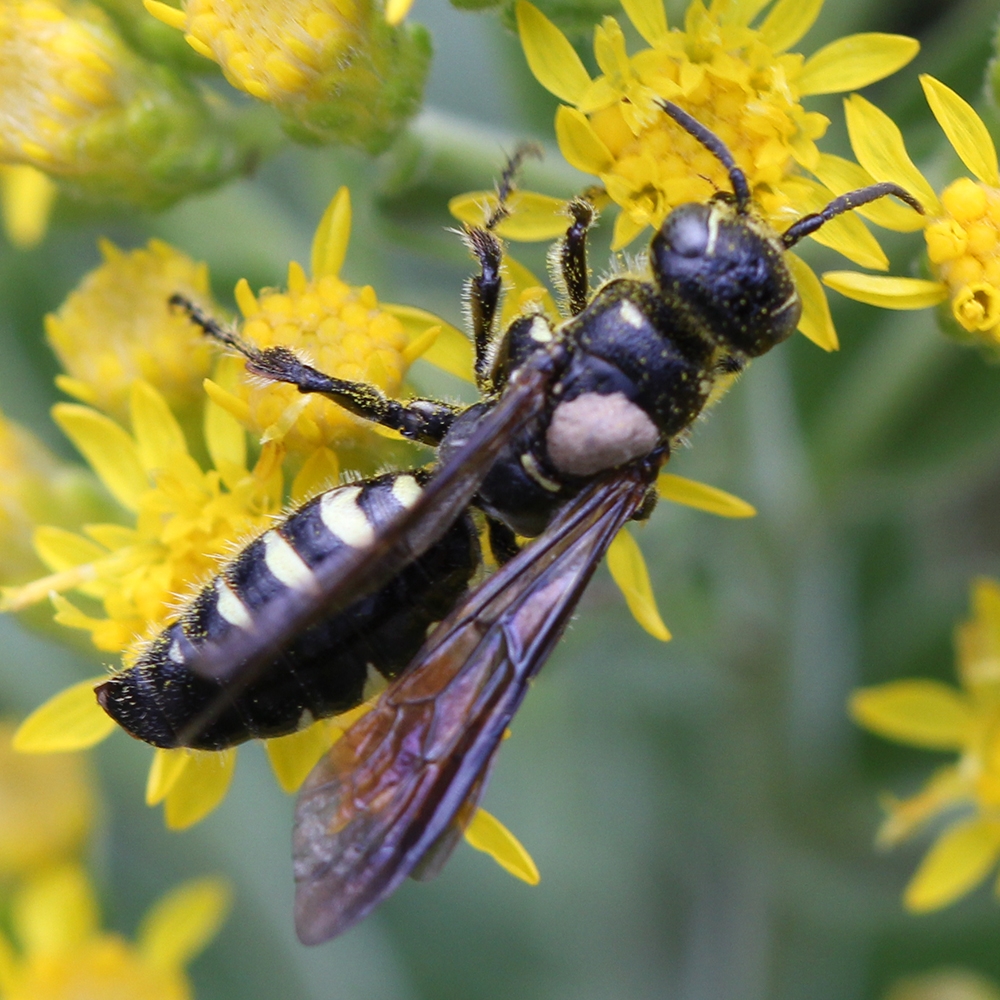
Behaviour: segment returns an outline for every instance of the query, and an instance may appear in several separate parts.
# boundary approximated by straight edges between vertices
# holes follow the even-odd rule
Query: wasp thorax
[[[695,332],[722,349],[752,357],[759,356],[790,336],[797,326],[802,305],[776,237],[768,235],[762,222],[738,213],[733,206],[720,200],[709,204],[690,203],[676,208],[666,219],[650,245],[650,262],[655,280],[665,300],[691,320]]]

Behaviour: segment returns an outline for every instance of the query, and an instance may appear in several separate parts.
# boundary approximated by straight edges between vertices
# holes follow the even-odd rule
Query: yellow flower
[[[76,865],[64,865],[38,876],[21,889],[13,901],[13,929],[18,947],[0,935],[0,994],[6,1000],[188,1000],[193,995],[184,968],[217,934],[229,908],[229,889],[219,879],[203,879],[184,883],[161,899],[145,916],[134,944],[116,934],[100,930],[97,901],[85,872]]]
[[[899,231],[923,228],[929,265],[934,280],[873,276],[848,271],[828,272],[822,277],[825,284],[851,298],[885,308],[908,310],[949,302],[952,328],[961,339],[1000,349],[1000,177],[996,150],[987,128],[971,106],[948,87],[926,74],[919,78],[931,109],[953,148],[975,179],[964,176],[952,182],[938,195],[909,158],[899,128],[880,110],[856,94],[846,101],[847,121],[852,144],[864,177],[903,183],[924,205],[928,214],[880,222]],[[832,175],[826,182],[836,184]],[[831,163],[833,173],[839,165]]]
[[[408,366],[421,354],[448,370],[471,376],[471,348],[462,333],[421,310],[379,303],[373,287],[351,287],[338,276],[347,252],[351,226],[351,209],[348,188],[341,188],[326,210],[313,241],[310,279],[298,263],[289,264],[287,291],[265,289],[256,297],[244,278],[236,285],[235,298],[244,318],[241,334],[258,347],[282,346],[293,348],[320,370],[339,378],[367,381],[391,396],[399,395]],[[304,473],[311,483],[335,478],[339,467],[337,454],[345,464],[368,471],[384,459],[385,448],[373,426],[319,395],[304,395],[291,385],[242,378],[234,390],[227,392],[213,382],[206,384],[210,396],[264,442],[278,442],[307,463]],[[291,492],[296,499],[303,498],[309,491],[301,481]]]
[[[556,134],[562,153],[573,166],[599,178],[611,200],[619,206],[611,247],[623,248],[648,226],[658,227],[679,203],[709,200],[718,190],[729,190],[728,174],[716,158],[661,110],[663,99],[674,101],[722,139],[748,177],[755,207],[772,227],[781,232],[798,218],[826,206],[834,194],[803,171],[814,171],[822,158],[814,142],[824,134],[829,120],[803,108],[800,98],[863,86],[891,74],[911,60],[920,47],[914,39],[884,34],[858,34],[832,42],[808,58],[786,51],[806,33],[818,14],[823,0],[778,0],[756,28],[750,26],[768,3],[693,0],[687,10],[683,29],[669,28],[661,0],[622,0],[626,13],[648,46],[630,57],[619,22],[607,16],[595,30],[594,51],[601,74],[593,80],[563,33],[526,0],[518,0],[516,11],[523,49],[536,79],[564,102],[556,116]],[[885,269],[889,262],[861,219],[848,212],[813,234],[813,238],[867,267]],[[517,212],[497,230],[513,239],[550,239],[564,231],[567,224],[558,201],[524,192]],[[788,255],[803,302],[802,333],[829,351],[837,346],[836,336],[819,280],[799,257]],[[464,221],[472,221],[483,195],[474,193],[454,202],[451,210]]]
[[[852,716],[860,725],[886,738],[927,749],[953,751],[960,755],[955,764],[937,770],[919,793],[907,799],[886,799],[887,817],[878,836],[883,845],[894,845],[944,815],[950,819],[923,860],[905,892],[904,903],[913,912],[925,912],[948,905],[983,882],[1000,860],[1000,583],[980,578],[972,587],[973,618],[957,628],[956,641],[960,690],[932,680],[902,680],[854,692],[850,705]]]
[[[0,721],[0,876],[21,875],[67,859],[79,850],[91,828],[95,806],[93,785],[89,769],[80,754],[62,754],[45,757],[29,757],[15,752],[11,744],[15,726]]]
[[[151,240],[146,248],[123,252],[105,239],[98,243],[105,263],[88,274],[55,314],[45,316],[47,338],[65,373],[57,377],[57,385],[68,394],[120,421],[127,417],[131,386],[141,378],[163,395],[169,407],[177,413],[200,412],[204,401],[202,382],[209,372],[216,351],[197,326],[167,305],[171,295],[178,293],[207,306],[210,302],[208,266],[198,263],[159,240]]]
[[[195,52],[218,63],[230,84],[269,104],[285,114],[291,133],[324,141],[335,140],[361,146],[374,153],[385,149],[404,121],[417,110],[430,55],[429,39],[423,29],[400,25],[413,0],[390,0],[384,7],[380,0],[293,0],[279,5],[262,0],[185,0],[181,9],[156,0],[144,0],[148,12],[171,27],[180,29]]]
[[[31,166],[56,178],[75,195],[157,208],[250,167],[260,159],[259,139],[242,135],[232,113],[217,100],[203,100],[199,93],[165,67],[145,61],[125,44],[111,20],[99,7],[84,0],[6,0],[0,6],[0,163]],[[38,238],[52,193],[43,191],[34,180],[34,206],[19,219],[24,237]]]

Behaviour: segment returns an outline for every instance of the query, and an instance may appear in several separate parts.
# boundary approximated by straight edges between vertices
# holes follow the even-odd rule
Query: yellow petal
[[[839,350],[839,343],[826,296],[819,280],[810,266],[797,255],[790,252],[785,257],[802,301],[802,314],[797,328],[805,337],[824,350],[829,351]]]
[[[247,450],[246,430],[230,411],[217,403],[209,394],[204,413],[204,436],[209,455],[215,468],[219,470],[227,487],[233,489],[246,472]],[[221,359],[216,374],[217,379],[227,375],[226,369],[235,366],[241,369],[242,365],[238,359],[228,357]],[[219,386],[220,392],[227,392]],[[246,406],[243,400],[236,400]]]
[[[210,813],[224,799],[232,780],[236,757],[235,747],[221,752],[188,750],[191,759],[166,797],[165,806],[165,822],[169,829],[184,829],[198,822]]]
[[[911,912],[923,913],[948,905],[972,889],[983,880],[996,862],[1000,848],[1000,823],[979,817],[956,823],[941,835],[924,858],[904,894],[904,903]]]
[[[312,451],[297,473],[292,484],[290,496],[293,503],[300,504],[321,492],[337,484],[340,474],[339,460],[335,452],[330,448],[323,446]]]
[[[521,42],[530,68],[539,83],[560,99],[570,104],[577,104],[591,83],[589,75],[583,63],[571,44],[559,29],[535,7],[526,0],[518,0],[515,10]]]
[[[895,72],[910,62],[920,50],[919,41],[906,36],[878,33],[863,33],[843,37],[821,48],[806,61],[798,80],[799,89],[802,96],[845,92],[860,89]]]
[[[391,26],[395,26],[401,23],[405,18],[412,6],[414,0],[387,0],[385,11],[385,18],[387,23]]]
[[[844,101],[845,114],[852,147],[859,162],[877,181],[890,181],[898,184],[916,197],[931,216],[941,214],[939,199],[931,187],[907,154],[901,132],[889,116],[856,93]]]
[[[611,250],[616,251],[622,249],[632,242],[638,235],[646,229],[648,223],[634,221],[626,211],[620,210],[615,220],[612,239]]]
[[[516,317],[529,300],[536,309],[539,304],[552,321],[558,321],[560,317],[558,309],[550,293],[531,271],[514,258],[506,255],[505,260],[506,273],[505,292],[500,323],[504,328]]]
[[[973,720],[973,712],[966,697],[955,689],[936,681],[921,679],[907,679],[855,691],[851,696],[849,706],[852,718],[867,729],[889,739],[928,749],[961,750],[968,740]]]
[[[654,47],[668,36],[668,25],[666,13],[662,0],[622,0],[622,6],[633,25],[646,42]]]
[[[421,357],[427,361],[463,380],[474,383],[473,365],[474,353],[471,341],[461,331],[428,312],[411,306],[383,303],[382,309],[399,319],[411,339],[423,333],[431,324],[442,327],[434,343]]]
[[[346,256],[351,231],[352,217],[349,191],[347,187],[341,187],[329,204],[316,230],[312,246],[311,261],[311,272],[314,280],[328,275],[337,276]]]
[[[997,152],[989,131],[971,105],[952,90],[931,76],[922,73],[920,80],[926,98],[934,115],[954,149],[968,169],[982,182],[995,187],[999,184]]]
[[[813,24],[825,0],[779,0],[759,27],[760,40],[778,52],[784,51],[802,38]]]
[[[657,490],[662,498],[727,518],[743,518],[755,516],[757,512],[754,507],[745,501],[721,489],[674,474],[662,473],[657,480]]]
[[[231,904],[231,890],[226,882],[217,878],[204,878],[185,882],[162,897],[145,916],[139,930],[137,943],[139,950],[147,961],[160,968],[182,968],[204,949],[217,934],[227,915]]]
[[[46,233],[51,212],[58,190],[55,184],[46,174],[28,165],[0,165],[0,209],[2,213],[4,227],[11,244],[20,249],[28,249],[37,245]]]
[[[608,567],[615,582],[621,591],[636,621],[650,634],[662,641],[669,641],[671,636],[661,618],[657,608],[644,558],[636,541],[627,529],[622,528],[612,542],[607,554]]]
[[[59,403],[52,408],[53,418],[87,460],[109,491],[121,505],[130,510],[137,509],[139,497],[148,487],[149,483],[133,439],[116,423],[95,410],[77,404]]]
[[[33,538],[33,544],[39,557],[50,571],[58,572],[95,561],[108,554],[104,549],[90,540],[73,532],[53,526],[43,525],[36,529]]]
[[[301,731],[285,736],[267,740],[265,745],[272,768],[280,786],[288,794],[296,792],[310,771],[332,744],[331,727],[326,720],[319,720]]]
[[[184,11],[157,0],[143,0],[145,9],[155,18],[175,29],[184,30],[187,25],[187,16]]]
[[[169,469],[178,452],[187,455],[187,447],[183,432],[163,396],[144,380],[136,380],[130,387],[130,413],[136,446],[141,462],[147,471]]]
[[[57,387],[66,394],[88,405],[96,405],[98,398],[98,394],[93,386],[81,380],[64,375],[57,375],[54,380]],[[54,316],[50,313],[46,318],[46,326],[47,330],[56,325]],[[51,340],[56,339],[51,336]]]
[[[531,885],[537,885],[540,880],[540,874],[533,860],[518,839],[498,820],[483,809],[478,809],[464,832],[465,839],[472,847],[489,855],[499,865],[510,874]]]
[[[564,233],[570,224],[565,214],[566,200],[530,191],[514,191],[507,203],[511,213],[494,229],[500,236],[517,241],[528,242],[550,240]],[[484,218],[498,205],[495,192],[480,191],[467,193],[451,199],[449,203],[449,211],[455,217],[473,226],[482,225]]]
[[[429,328],[409,343],[402,353],[403,362],[408,366],[429,351],[436,341],[442,330],[441,324]]]
[[[824,284],[849,298],[884,308],[900,310],[920,309],[935,305],[945,300],[948,296],[947,286],[940,282],[918,279],[869,275],[846,271],[824,272],[822,280]]]
[[[821,154],[813,171],[823,184],[837,196],[872,184],[875,180],[863,167],[849,160],[829,154]],[[896,231],[905,232],[921,230],[926,224],[926,218],[907,206],[890,197],[878,200],[853,211],[880,226]]]
[[[576,108],[560,105],[557,111],[555,123],[557,141],[564,158],[573,166],[586,173],[597,174],[610,170],[614,163],[614,158],[608,148],[592,127],[588,118]]]
[[[883,797],[882,804],[888,814],[879,829],[876,840],[879,847],[892,847],[906,839],[926,823],[969,799],[970,793],[970,780],[961,771],[958,766],[939,768],[915,795],[902,800],[889,796]]]
[[[89,880],[81,865],[67,863],[38,875],[21,888],[13,901],[13,923],[23,950],[32,957],[53,956],[75,951],[98,931],[99,925],[98,906]]]
[[[94,691],[95,687],[106,680],[106,675],[77,683],[51,698],[32,713],[21,723],[13,740],[15,750],[26,753],[65,752],[86,749],[105,739],[117,725],[98,705]]]
[[[184,748],[170,749],[156,748],[147,778],[145,801],[148,806],[157,805],[167,797],[192,759]]]
[[[225,389],[211,379],[205,378],[202,385],[210,399],[217,405],[232,416],[239,423],[249,422],[252,418],[249,406],[246,402]]]

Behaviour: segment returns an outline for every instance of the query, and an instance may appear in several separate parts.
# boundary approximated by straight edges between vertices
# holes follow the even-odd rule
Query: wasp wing
[[[260,671],[279,658],[289,641],[318,619],[334,615],[385,584],[440,539],[471,501],[481,482],[512,435],[543,411],[551,384],[559,371],[562,350],[557,344],[550,351],[540,351],[516,371],[496,406],[484,415],[470,435],[426,485],[416,503],[383,528],[371,545],[354,548],[344,547],[313,569],[316,586],[307,591],[288,588],[255,615],[250,629],[230,632],[222,641],[202,643],[185,664],[193,671],[227,685],[227,698],[192,720],[180,739],[202,731],[231,699],[256,679]]]
[[[640,508],[653,476],[652,468],[638,467],[617,473],[589,487],[559,514],[547,531],[471,594],[437,627],[406,673],[392,685],[377,705],[345,734],[311,773],[299,796],[294,835],[297,931],[303,943],[318,943],[337,935],[361,919],[396,888],[443,839],[469,799],[477,800],[497,747],[528,686],[560,636],[589,579],[617,531]]]

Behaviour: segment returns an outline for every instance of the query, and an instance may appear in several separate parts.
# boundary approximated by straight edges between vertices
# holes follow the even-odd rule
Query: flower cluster
[[[975,178],[959,177],[938,194],[912,163],[898,128],[880,109],[856,95],[846,102],[847,121],[854,153],[869,177],[900,183],[916,194],[928,212],[922,223],[928,261],[934,280],[863,275],[853,272],[829,272],[823,276],[824,283],[849,297],[885,308],[914,309],[948,302],[951,322],[945,326],[960,338],[995,350],[1000,348],[1000,176],[996,149],[986,126],[973,108],[951,89],[926,74],[920,78],[929,106],[956,153]]]
[[[423,29],[401,25],[410,5],[409,0],[391,0],[385,7],[377,0],[354,0],[332,3],[327,0],[301,0],[280,4],[223,0],[187,0],[182,9],[154,0],[145,0],[146,9],[165,24],[183,31],[186,41],[199,54],[218,63],[230,84],[283,112],[289,130],[307,140],[348,142],[379,153],[417,109],[430,57],[429,39]]]
[[[1000,582],[980,578],[972,587],[973,617],[956,630],[957,666],[960,690],[932,680],[902,680],[855,692],[851,700],[851,714],[860,725],[884,737],[926,749],[958,752],[957,762],[934,772],[922,790],[908,799],[886,798],[887,817],[879,833],[880,844],[895,845],[937,820],[945,819],[945,825],[905,891],[904,902],[911,911],[924,912],[950,904],[982,882],[1000,861]]]

